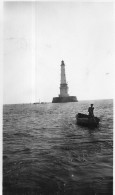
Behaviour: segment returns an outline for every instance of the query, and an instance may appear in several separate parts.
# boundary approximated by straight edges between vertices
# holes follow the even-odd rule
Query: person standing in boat
[[[91,118],[95,117],[94,116],[94,112],[93,114],[94,110],[93,104],[92,103],[91,105],[88,109],[90,119]]]

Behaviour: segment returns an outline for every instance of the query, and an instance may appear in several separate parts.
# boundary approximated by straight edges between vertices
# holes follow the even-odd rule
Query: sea
[[[3,108],[3,181],[2,188],[3,195],[113,195],[113,100],[94,100],[92,101],[82,101],[70,103],[57,103],[35,104],[22,104],[4,105]],[[94,105],[94,115],[100,118],[100,123],[98,127],[92,129],[87,127],[78,126],[76,123],[76,113],[88,113],[88,108],[92,102]]]

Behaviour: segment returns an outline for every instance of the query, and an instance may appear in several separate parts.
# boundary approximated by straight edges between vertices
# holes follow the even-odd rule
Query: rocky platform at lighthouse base
[[[77,96],[70,96],[66,97],[54,97],[52,101],[52,103],[59,103],[72,102],[78,102],[77,98],[75,97]]]

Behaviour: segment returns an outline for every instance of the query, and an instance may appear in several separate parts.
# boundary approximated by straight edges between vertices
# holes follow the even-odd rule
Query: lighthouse
[[[65,67],[65,65],[63,59],[61,62],[61,76],[60,89],[60,93],[59,97],[68,97],[69,96],[68,93],[68,84],[66,82]]]
[[[73,102],[78,102],[77,98],[75,97],[77,96],[69,96],[68,91],[68,85],[66,81],[65,66],[65,64],[63,60],[61,62],[61,75],[60,88],[60,92],[59,97],[54,97],[52,101],[52,103],[58,103]]]

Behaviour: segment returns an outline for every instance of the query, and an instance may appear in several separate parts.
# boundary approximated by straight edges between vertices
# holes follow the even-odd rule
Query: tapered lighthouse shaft
[[[65,68],[65,65],[63,60],[61,63],[61,77],[60,90],[60,95],[58,96],[62,97],[66,97],[69,96],[68,93],[68,86],[66,82]]]
[[[62,61],[61,66],[61,84],[66,84],[66,79],[65,70],[65,66],[64,61]]]

